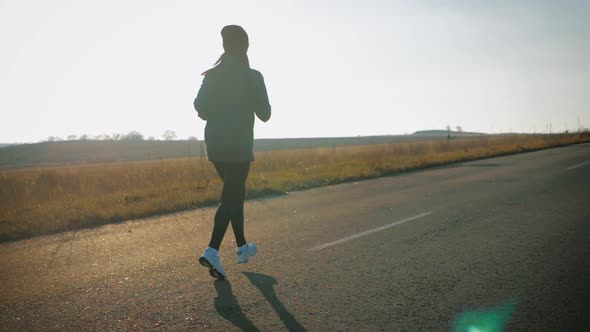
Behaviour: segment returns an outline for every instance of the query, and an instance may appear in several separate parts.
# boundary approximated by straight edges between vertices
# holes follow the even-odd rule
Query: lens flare
[[[518,302],[514,299],[487,310],[483,310],[467,311],[460,314],[459,315],[454,322],[452,331],[457,332],[495,332],[504,331],[504,327],[509,320],[517,303]]]

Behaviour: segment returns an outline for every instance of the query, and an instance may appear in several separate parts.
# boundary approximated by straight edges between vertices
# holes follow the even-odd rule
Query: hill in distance
[[[417,131],[412,134],[414,136],[420,136],[439,137],[443,137],[441,136],[447,137],[447,135],[451,134],[451,137],[463,137],[476,136],[480,136],[489,135],[485,133],[471,132],[460,132],[456,131],[438,130],[423,130],[421,131]]]

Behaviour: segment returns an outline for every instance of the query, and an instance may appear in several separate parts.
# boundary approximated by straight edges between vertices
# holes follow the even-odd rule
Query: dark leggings
[[[233,231],[236,239],[236,243],[238,247],[243,246],[246,242],[244,234],[244,212],[243,208],[245,193],[245,183],[249,173],[250,163],[231,163],[213,162],[218,173],[223,182],[223,186],[220,204],[216,212],[214,220],[214,226],[209,246],[218,251],[228,226],[231,221]]]

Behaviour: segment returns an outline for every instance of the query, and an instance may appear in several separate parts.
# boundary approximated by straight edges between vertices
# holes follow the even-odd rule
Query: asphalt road
[[[231,227],[221,248],[222,261],[229,279],[215,282],[196,260],[208,242],[214,211],[213,207],[91,229],[0,244],[1,330],[286,330],[449,330],[456,326],[476,328],[506,323],[506,330],[586,330],[590,329],[590,148],[587,144],[491,159],[388,177],[298,192],[272,198],[250,201],[246,204],[246,238],[259,244],[259,254],[248,264],[236,265]]]

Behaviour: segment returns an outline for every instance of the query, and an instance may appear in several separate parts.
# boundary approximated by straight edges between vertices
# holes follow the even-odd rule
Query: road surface
[[[392,331],[445,330],[506,324],[507,330],[588,330],[590,322],[590,145],[586,144],[477,161],[400,175],[291,193],[283,196],[249,201],[246,205],[246,238],[259,244],[259,254],[248,264],[236,264],[231,226],[221,247],[222,262],[229,278],[224,282],[215,282],[196,260],[208,242],[214,211],[213,207],[102,227],[0,244],[1,330],[354,330],[385,330]]]

